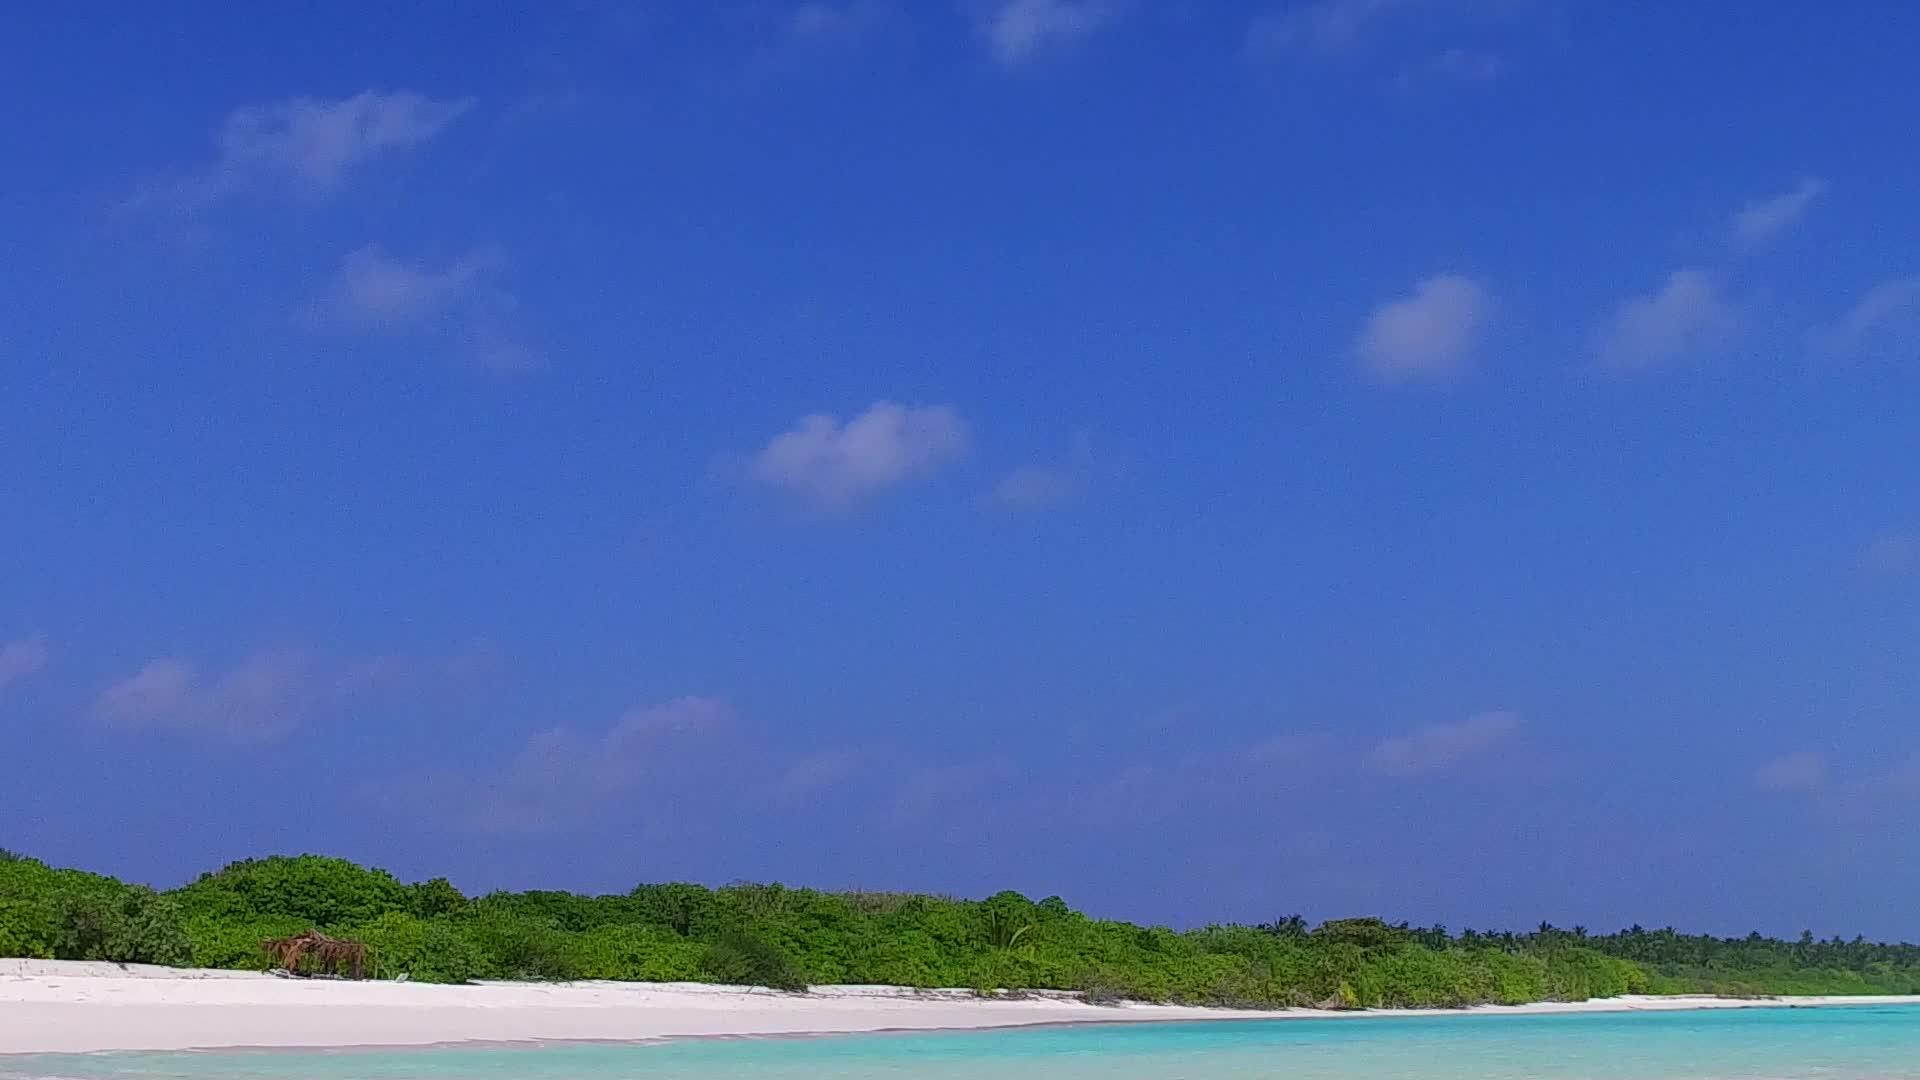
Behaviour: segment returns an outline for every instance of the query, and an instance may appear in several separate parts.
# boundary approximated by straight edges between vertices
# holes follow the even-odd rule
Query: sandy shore
[[[257,974],[43,961],[0,960],[0,1054],[247,1047],[416,1046],[468,1041],[643,1040],[673,1037],[783,1035],[864,1032],[893,1029],[972,1029],[1040,1024],[1250,1018],[1363,1017],[1410,1013],[1249,1012],[1156,1005],[1093,1006],[1057,994],[1018,1000],[984,1000],[964,991],[919,992],[891,987],[827,987],[802,995],[691,984],[487,984],[455,987],[385,982],[306,982]],[[1908,998],[1797,998],[1762,1001],[1630,997],[1591,1002],[1466,1010],[1494,1014],[1730,1008],[1783,1004],[1814,1005],[1908,1002]]]

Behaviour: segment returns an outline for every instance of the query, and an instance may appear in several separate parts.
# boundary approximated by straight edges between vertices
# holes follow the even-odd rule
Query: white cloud
[[[1712,348],[1724,342],[1738,325],[1738,314],[1722,296],[1713,277],[1701,270],[1684,269],[1673,272],[1657,293],[1628,299],[1596,336],[1596,350],[1602,363],[1618,369],[1649,369],[1689,354]]]
[[[893,0],[808,0],[790,8],[765,10],[769,34],[749,63],[768,73],[808,68],[835,58],[844,58],[883,36],[904,36],[905,24]]]
[[[965,454],[969,441],[967,426],[953,409],[943,406],[910,407],[882,400],[842,425],[834,416],[822,414],[805,416],[794,429],[774,437],[749,463],[753,479],[825,509],[845,509],[865,499],[934,472]]]
[[[1164,746],[1141,746],[1152,755],[1152,763],[1132,763],[1092,790],[1086,806],[1100,819],[1138,815],[1164,819],[1213,813],[1202,807],[1217,800],[1243,807],[1246,801],[1282,795],[1302,795],[1315,784],[1336,774],[1330,764],[1336,741],[1325,733],[1309,732],[1270,735],[1250,743],[1221,748],[1193,748],[1193,729],[1183,725]]]
[[[1101,28],[1114,14],[1113,4],[1107,0],[1004,0],[984,12],[978,20],[979,31],[993,56],[1001,63],[1012,66],[1025,62],[1049,46],[1083,37]]]
[[[462,687],[481,680],[494,665],[492,655],[484,651],[431,660],[394,655],[337,660],[298,650],[261,651],[224,670],[207,671],[190,659],[176,656],[157,658],[103,689],[93,703],[93,717],[106,727],[127,732],[156,731],[236,743],[268,743],[283,738],[310,721],[353,705],[364,705],[378,695]]]
[[[897,822],[908,823],[925,817],[937,810],[953,803],[984,798],[988,792],[1005,786],[1015,777],[1015,769],[1002,758],[984,761],[918,769],[908,775],[901,785],[895,802],[894,815]]]
[[[34,636],[4,643],[0,648],[0,688],[33,675],[47,666],[51,660],[51,650],[44,636]]]
[[[833,749],[810,754],[792,763],[773,784],[773,792],[778,797],[791,800],[803,799],[841,784],[853,776],[862,764],[862,755],[855,751],[846,749]]]
[[[1056,507],[1073,499],[1084,485],[1092,462],[1091,438],[1084,432],[1076,433],[1067,461],[1057,463],[1020,465],[1010,471],[987,493],[987,502],[1009,510],[1038,510]]]
[[[1834,324],[1816,331],[1813,337],[1814,345],[1823,352],[1836,357],[1883,356],[1888,359],[1909,360],[1920,359],[1920,275],[1884,282],[1872,288]]]
[[[345,256],[325,303],[326,310],[342,321],[365,327],[386,328],[417,322],[442,312],[473,295],[486,275],[499,266],[499,258],[482,253],[467,254],[438,269],[422,263],[406,263],[386,255],[378,246],[367,246]]]
[[[1248,50],[1258,56],[1290,50],[1335,53],[1353,48],[1379,20],[1400,10],[1417,5],[1422,0],[1317,0],[1295,5],[1285,10],[1256,16],[1248,28]]]
[[[1733,244],[1745,250],[1755,250],[1773,241],[1797,223],[1829,187],[1824,180],[1809,177],[1802,180],[1794,189],[1776,196],[1750,201],[1734,214],[1731,226]]]
[[[1764,764],[1751,777],[1757,789],[1806,797],[1806,805],[1831,824],[1852,829],[1875,822],[1899,821],[1920,823],[1914,816],[1920,805],[1920,756],[1902,756],[1883,748],[1871,768],[1850,773],[1837,770],[1827,758],[1808,752],[1788,754]]]
[[[490,324],[479,322],[468,327],[465,334],[466,342],[475,361],[482,367],[492,372],[505,375],[529,372],[539,369],[546,362],[543,354]]]
[[[1468,277],[1442,273],[1418,282],[1412,295],[1382,303],[1370,314],[1354,346],[1354,352],[1366,369],[1382,381],[1440,380],[1459,376],[1469,368],[1477,339],[1492,307],[1484,287]]]
[[[1013,469],[997,483],[990,494],[991,500],[997,505],[1012,509],[1042,509],[1060,505],[1072,498],[1077,486],[1077,475],[1065,466],[1023,465]]]
[[[732,728],[734,712],[726,702],[712,697],[688,696],[628,710],[605,730],[585,733],[563,726],[532,735],[511,761],[497,771],[473,773],[439,770],[367,785],[363,793],[378,805],[423,817],[436,826],[483,833],[532,834],[577,827],[631,805],[635,797],[669,784],[684,773],[691,752]]]
[[[1762,789],[1774,791],[1812,791],[1825,787],[1830,774],[1830,768],[1825,758],[1818,754],[1807,752],[1800,752],[1781,756],[1762,765],[1754,774],[1754,783]]]
[[[263,183],[280,181],[308,194],[325,195],[338,189],[352,170],[379,155],[419,145],[432,138],[471,107],[471,100],[437,101],[411,91],[383,92],[370,90],[344,99],[295,98],[284,102],[238,108],[227,116],[219,137],[219,153],[214,163],[202,172],[149,189],[133,200],[133,205],[163,204],[189,209],[201,207]]]
[[[1490,752],[1517,735],[1523,724],[1521,717],[1514,712],[1497,711],[1478,714],[1458,723],[1429,725],[1411,733],[1383,740],[1370,751],[1365,763],[1370,770],[1387,776],[1408,777],[1449,771]]]
[[[712,697],[684,696],[666,702],[628,709],[605,731],[585,736],[568,728],[557,728],[532,737],[510,772],[540,787],[582,783],[607,792],[629,788],[657,764],[655,754],[662,746],[688,737],[710,735],[731,723],[731,707]]]
[[[482,367],[499,372],[525,371],[539,366],[539,356],[508,331],[520,311],[517,297],[495,281],[506,262],[496,251],[476,250],[441,265],[395,259],[374,244],[347,254],[326,290],[308,312],[316,322],[382,333],[426,326],[459,340]]]
[[[205,677],[192,662],[176,657],[152,660],[130,676],[108,686],[95,702],[95,714],[103,723],[125,730],[161,730],[239,742],[266,742],[282,737],[300,725],[316,702],[315,672],[309,658],[299,653],[261,653],[224,672]]]
[[[1881,573],[1895,575],[1920,574],[1920,532],[1885,532],[1873,538],[1861,553],[1859,562],[1863,568]]]

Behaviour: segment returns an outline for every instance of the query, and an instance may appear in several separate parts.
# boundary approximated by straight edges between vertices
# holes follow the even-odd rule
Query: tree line
[[[1635,927],[1608,935],[1542,924],[1530,933],[1415,927],[1374,918],[1336,919],[1313,925],[1296,915],[1257,925],[1216,925],[1185,931],[1093,918],[1052,897],[1036,901],[1009,891],[979,901],[890,892],[835,892],[745,883],[716,888],[684,883],[639,885],[627,893],[589,896],[557,891],[497,892],[469,898],[442,877],[414,884],[346,860],[312,855],[243,860],[166,892],[0,852],[0,956],[263,970],[273,963],[261,942],[313,930],[365,944],[374,976],[457,983],[481,979],[699,981],[801,990],[810,985],[868,983],[999,992],[1074,990],[1095,1001],[1143,1000],[1244,1007],[1443,1007],[1604,997],[1630,993],[1805,994],[1920,993],[1920,946],[1849,940],[1725,938]]]

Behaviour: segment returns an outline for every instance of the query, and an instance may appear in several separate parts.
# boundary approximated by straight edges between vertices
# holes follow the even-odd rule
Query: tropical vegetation
[[[827,892],[776,885],[646,884],[621,894],[589,896],[557,891],[497,892],[470,898],[443,878],[414,883],[340,859],[310,855],[244,860],[166,892],[0,852],[0,956],[263,970],[274,962],[261,943],[314,931],[364,945],[374,976],[457,983],[480,979],[702,981],[803,990],[809,985],[862,983],[971,988],[985,994],[1064,989],[1101,1001],[1130,999],[1238,1006],[1412,1007],[1571,1000],[1635,993],[1805,994],[1920,993],[1920,946],[1834,939],[1723,938],[1636,927],[1610,935],[1543,925],[1530,932],[1450,931],[1361,917],[1310,924],[1296,915],[1259,925],[1218,925],[1182,931],[1090,917],[1054,897],[1035,901],[1012,891],[977,900],[888,892]]]

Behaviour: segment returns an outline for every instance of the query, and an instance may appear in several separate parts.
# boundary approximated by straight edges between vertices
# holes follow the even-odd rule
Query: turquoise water
[[[812,1080],[880,1078],[1023,1080],[1165,1080],[1237,1078],[1429,1080],[1920,1080],[1920,1006],[1831,1008],[1543,1016],[1469,1016],[1117,1025],[959,1033],[892,1034],[785,1040],[698,1041],[665,1044],[423,1049],[406,1051],[248,1052],[76,1055],[0,1058],[0,1080],[53,1077],[77,1080],[252,1080],[481,1080],[492,1077],[538,1080],[723,1080],[729,1078]]]

